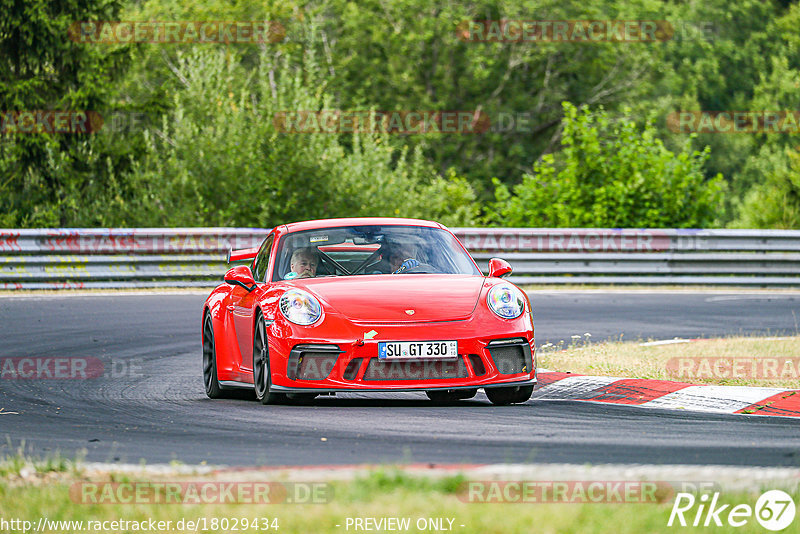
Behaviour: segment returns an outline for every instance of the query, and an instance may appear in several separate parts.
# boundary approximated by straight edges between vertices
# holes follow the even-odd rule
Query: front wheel
[[[224,394],[218,379],[213,325],[210,313],[206,313],[203,323],[203,375],[206,395],[212,399],[222,398]]]
[[[253,351],[253,374],[255,394],[257,399],[263,404],[277,404],[285,399],[284,395],[277,393],[270,393],[271,379],[267,338],[265,324],[262,316],[259,314],[257,318],[254,332]]]
[[[503,405],[523,403],[530,399],[532,395],[534,386],[521,386],[503,387],[485,388],[485,393],[492,404],[499,405]]]

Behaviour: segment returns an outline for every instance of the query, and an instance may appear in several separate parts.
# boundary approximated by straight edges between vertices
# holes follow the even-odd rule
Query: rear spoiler
[[[227,256],[227,263],[239,261],[249,260],[254,258],[257,256],[259,249],[257,246],[256,248],[252,248],[235,250],[229,249]]]

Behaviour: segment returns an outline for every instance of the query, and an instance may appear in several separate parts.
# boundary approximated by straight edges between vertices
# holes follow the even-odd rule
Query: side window
[[[274,237],[274,234],[270,234],[265,240],[255,260],[254,273],[254,277],[257,282],[264,282],[268,266],[270,249],[271,249]]]

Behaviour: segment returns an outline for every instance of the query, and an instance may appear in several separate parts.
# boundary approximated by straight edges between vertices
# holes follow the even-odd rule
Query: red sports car
[[[501,278],[512,271],[508,263],[497,258],[489,261],[489,275],[484,277],[470,255],[452,232],[439,223],[420,220],[385,218],[353,218],[301,222],[275,227],[258,248],[230,252],[229,261],[249,261],[230,269],[205,302],[203,313],[203,373],[207,396],[220,398],[236,388],[254,389],[257,399],[267,404],[346,392],[424,391],[431,400],[441,402],[472,398],[481,387],[493,404],[521,403],[530,399],[536,379],[532,308],[525,292]]]

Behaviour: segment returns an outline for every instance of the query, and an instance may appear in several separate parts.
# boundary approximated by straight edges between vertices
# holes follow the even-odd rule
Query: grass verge
[[[155,530],[162,532],[263,532],[330,533],[363,532],[368,528],[355,529],[355,518],[381,520],[396,518],[407,521],[408,529],[378,528],[375,522],[369,530],[380,531],[485,533],[489,534],[578,532],[587,534],[613,532],[617,533],[670,532],[676,528],[667,526],[674,501],[674,494],[662,495],[647,502],[589,502],[586,493],[575,502],[525,502],[499,503],[471,502],[462,475],[435,479],[411,476],[390,468],[377,470],[351,481],[328,483],[325,502],[310,504],[159,504],[144,502],[85,504],[77,495],[74,485],[86,482],[81,476],[64,472],[59,480],[40,483],[38,477],[8,477],[0,479],[0,519],[29,521],[33,531],[41,518],[47,518],[50,528],[40,530],[47,532],[100,532],[112,530],[116,532],[154,531],[142,526],[151,521],[163,523]],[[754,508],[760,492],[727,492],[721,491],[717,506],[746,504]],[[683,532],[731,532],[731,527],[725,521],[727,516],[722,514],[723,527],[702,527],[703,516],[699,527],[678,528]],[[765,532],[754,517],[750,517],[746,525],[735,529],[739,533]],[[698,509],[697,505],[684,515],[691,525]],[[788,492],[795,502],[800,502],[800,492],[796,488]],[[138,522],[136,529],[130,524],[114,527],[113,521]],[[797,519],[785,532],[796,532]],[[519,501],[521,494],[515,492],[510,499]],[[127,482],[126,477],[114,479],[117,484]]]
[[[699,384],[769,387],[796,389],[800,378],[800,336],[783,337],[734,337],[715,339],[704,339],[683,343],[644,346],[641,342],[611,342],[591,343],[587,337],[576,338],[571,346],[564,348],[559,345],[547,344],[541,347],[537,353],[538,365],[549,370],[580,374],[681,381]]]

